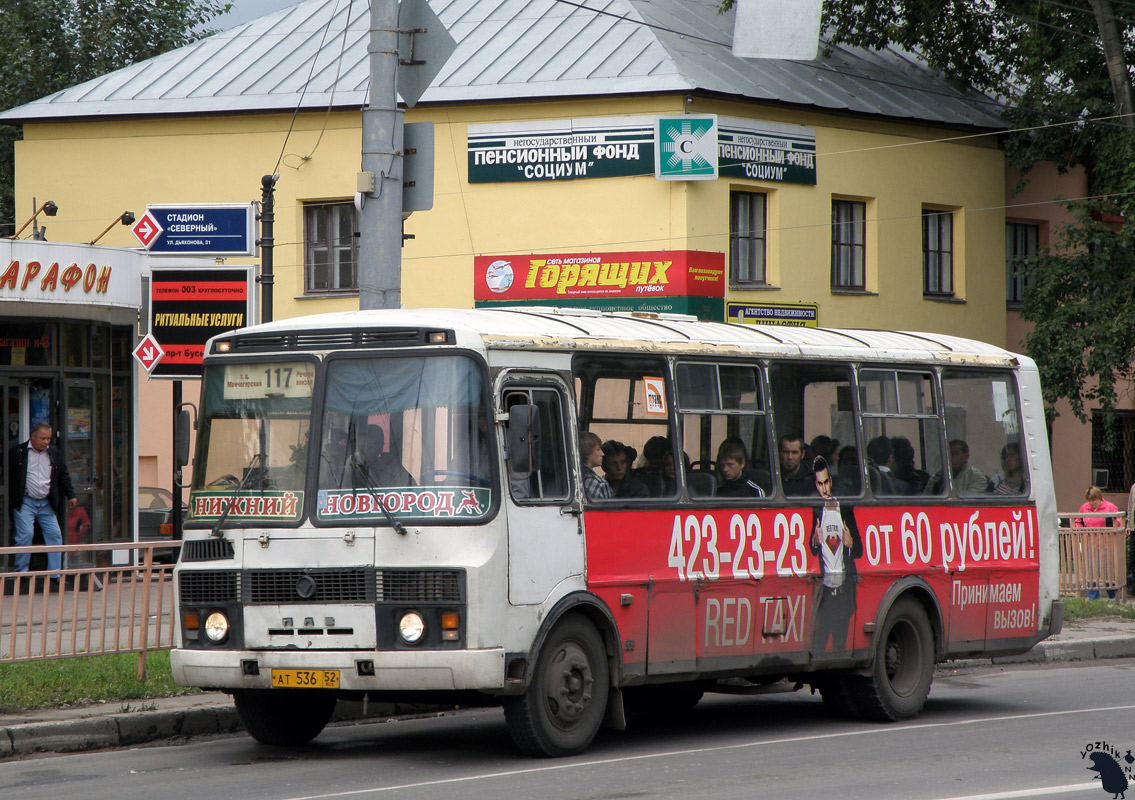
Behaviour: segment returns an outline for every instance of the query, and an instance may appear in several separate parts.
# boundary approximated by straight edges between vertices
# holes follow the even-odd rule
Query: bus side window
[[[636,459],[625,474],[634,479],[614,491],[614,501],[619,503],[641,501],[650,498],[677,496],[679,471],[675,468],[675,438],[671,424],[670,403],[666,362],[660,358],[614,354],[608,355],[579,355],[573,361],[580,430],[593,432],[604,442],[621,443],[635,451]],[[604,471],[598,468],[597,474],[606,479]]]
[[[816,493],[809,450],[803,446],[823,434],[844,447],[855,444],[856,437],[850,367],[846,365],[802,360],[773,362],[769,369],[770,404],[776,424],[778,455],[779,491],[787,497],[812,495]],[[829,462],[834,494],[845,496],[861,494],[864,483],[861,453],[856,449],[847,452],[848,459],[839,458],[834,467]]]
[[[531,464],[531,472],[517,473],[513,471],[510,458],[507,473],[510,494],[516,502],[565,502],[570,499],[568,462],[565,441],[563,408],[560,392],[549,388],[523,388],[509,387],[504,396],[502,405],[506,411],[517,404],[533,405],[537,410],[540,442],[539,463]]]
[[[860,420],[868,461],[868,472],[872,493],[881,496],[911,496],[940,493],[940,487],[931,483],[931,476],[940,471],[943,462],[941,450],[941,428],[934,395],[932,373],[900,369],[862,368],[859,374]]]
[[[677,402],[681,424],[682,450],[691,457],[691,468],[685,476],[690,499],[747,499],[772,496],[772,486],[769,455],[769,432],[759,366],[748,364],[681,362],[675,368]]]
[[[946,432],[949,448],[949,462],[947,467],[954,492],[963,497],[1023,495],[1028,493],[1028,472],[1021,434],[1022,429],[1019,402],[1013,375],[1009,372],[957,369],[949,369],[942,372],[942,388],[945,405]]]

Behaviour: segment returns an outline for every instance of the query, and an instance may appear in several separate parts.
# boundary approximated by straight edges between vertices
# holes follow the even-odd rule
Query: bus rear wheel
[[[275,746],[296,746],[305,744],[313,739],[321,732],[329,721],[336,706],[336,696],[319,692],[294,692],[274,690],[268,692],[238,691],[233,694],[235,706],[244,728],[258,743]]]
[[[591,743],[599,729],[605,715],[609,688],[609,673],[604,644],[594,626],[579,617],[571,616],[562,621],[551,633],[538,656],[530,685],[524,694],[507,700],[504,709],[509,733],[520,750],[529,755],[548,757],[564,756],[581,752]]]
[[[854,700],[856,709],[863,717],[885,721],[898,721],[913,718],[921,711],[930,691],[935,658],[934,638],[926,612],[922,605],[912,598],[906,597],[896,602],[888,612],[878,637],[873,668],[870,676],[856,676],[854,684]]]

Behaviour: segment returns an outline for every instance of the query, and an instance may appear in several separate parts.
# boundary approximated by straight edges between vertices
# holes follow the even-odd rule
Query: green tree
[[[825,20],[831,41],[876,48],[895,45],[914,52],[951,79],[1005,101],[1008,134],[1004,145],[1009,162],[1023,171],[1046,160],[1063,169],[1082,164],[1096,200],[1066,200],[1076,222],[1059,232],[1029,270],[1023,317],[1035,324],[1025,346],[1040,368],[1046,402],[1051,406],[1060,398],[1068,399],[1077,418],[1086,419],[1085,406],[1097,405],[1110,417],[1120,393],[1133,377],[1132,362],[1135,358],[1135,123],[1131,73],[1135,26],[1135,3],[1122,0],[825,0]]]
[[[3,0],[0,11],[0,109],[12,108],[181,46],[210,33],[204,26],[231,7],[220,0]],[[10,235],[18,222],[14,202],[14,144],[21,136],[19,127],[0,125],[0,235]]]

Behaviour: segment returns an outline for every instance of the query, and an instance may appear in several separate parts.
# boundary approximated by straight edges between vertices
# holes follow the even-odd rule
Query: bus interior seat
[[[688,473],[688,490],[691,497],[711,497],[716,494],[717,486],[717,481],[713,473],[700,470],[693,470]]]

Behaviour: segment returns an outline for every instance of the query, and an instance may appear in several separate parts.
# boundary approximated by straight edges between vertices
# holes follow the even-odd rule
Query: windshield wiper
[[[263,467],[254,470],[254,466],[263,465],[266,460],[266,455],[262,453],[253,454],[241,480],[231,493],[227,505],[209,535],[218,538],[224,537],[221,529],[234,505],[238,495],[242,491],[252,475],[256,472],[263,473]]]
[[[358,489],[353,478],[357,475],[363,479],[365,489],[374,497],[388,523],[399,535],[406,535],[407,531],[402,522],[395,518],[388,508],[382,495],[374,485],[366,461],[360,463],[353,453],[348,462],[352,470],[352,491],[357,495]]]

